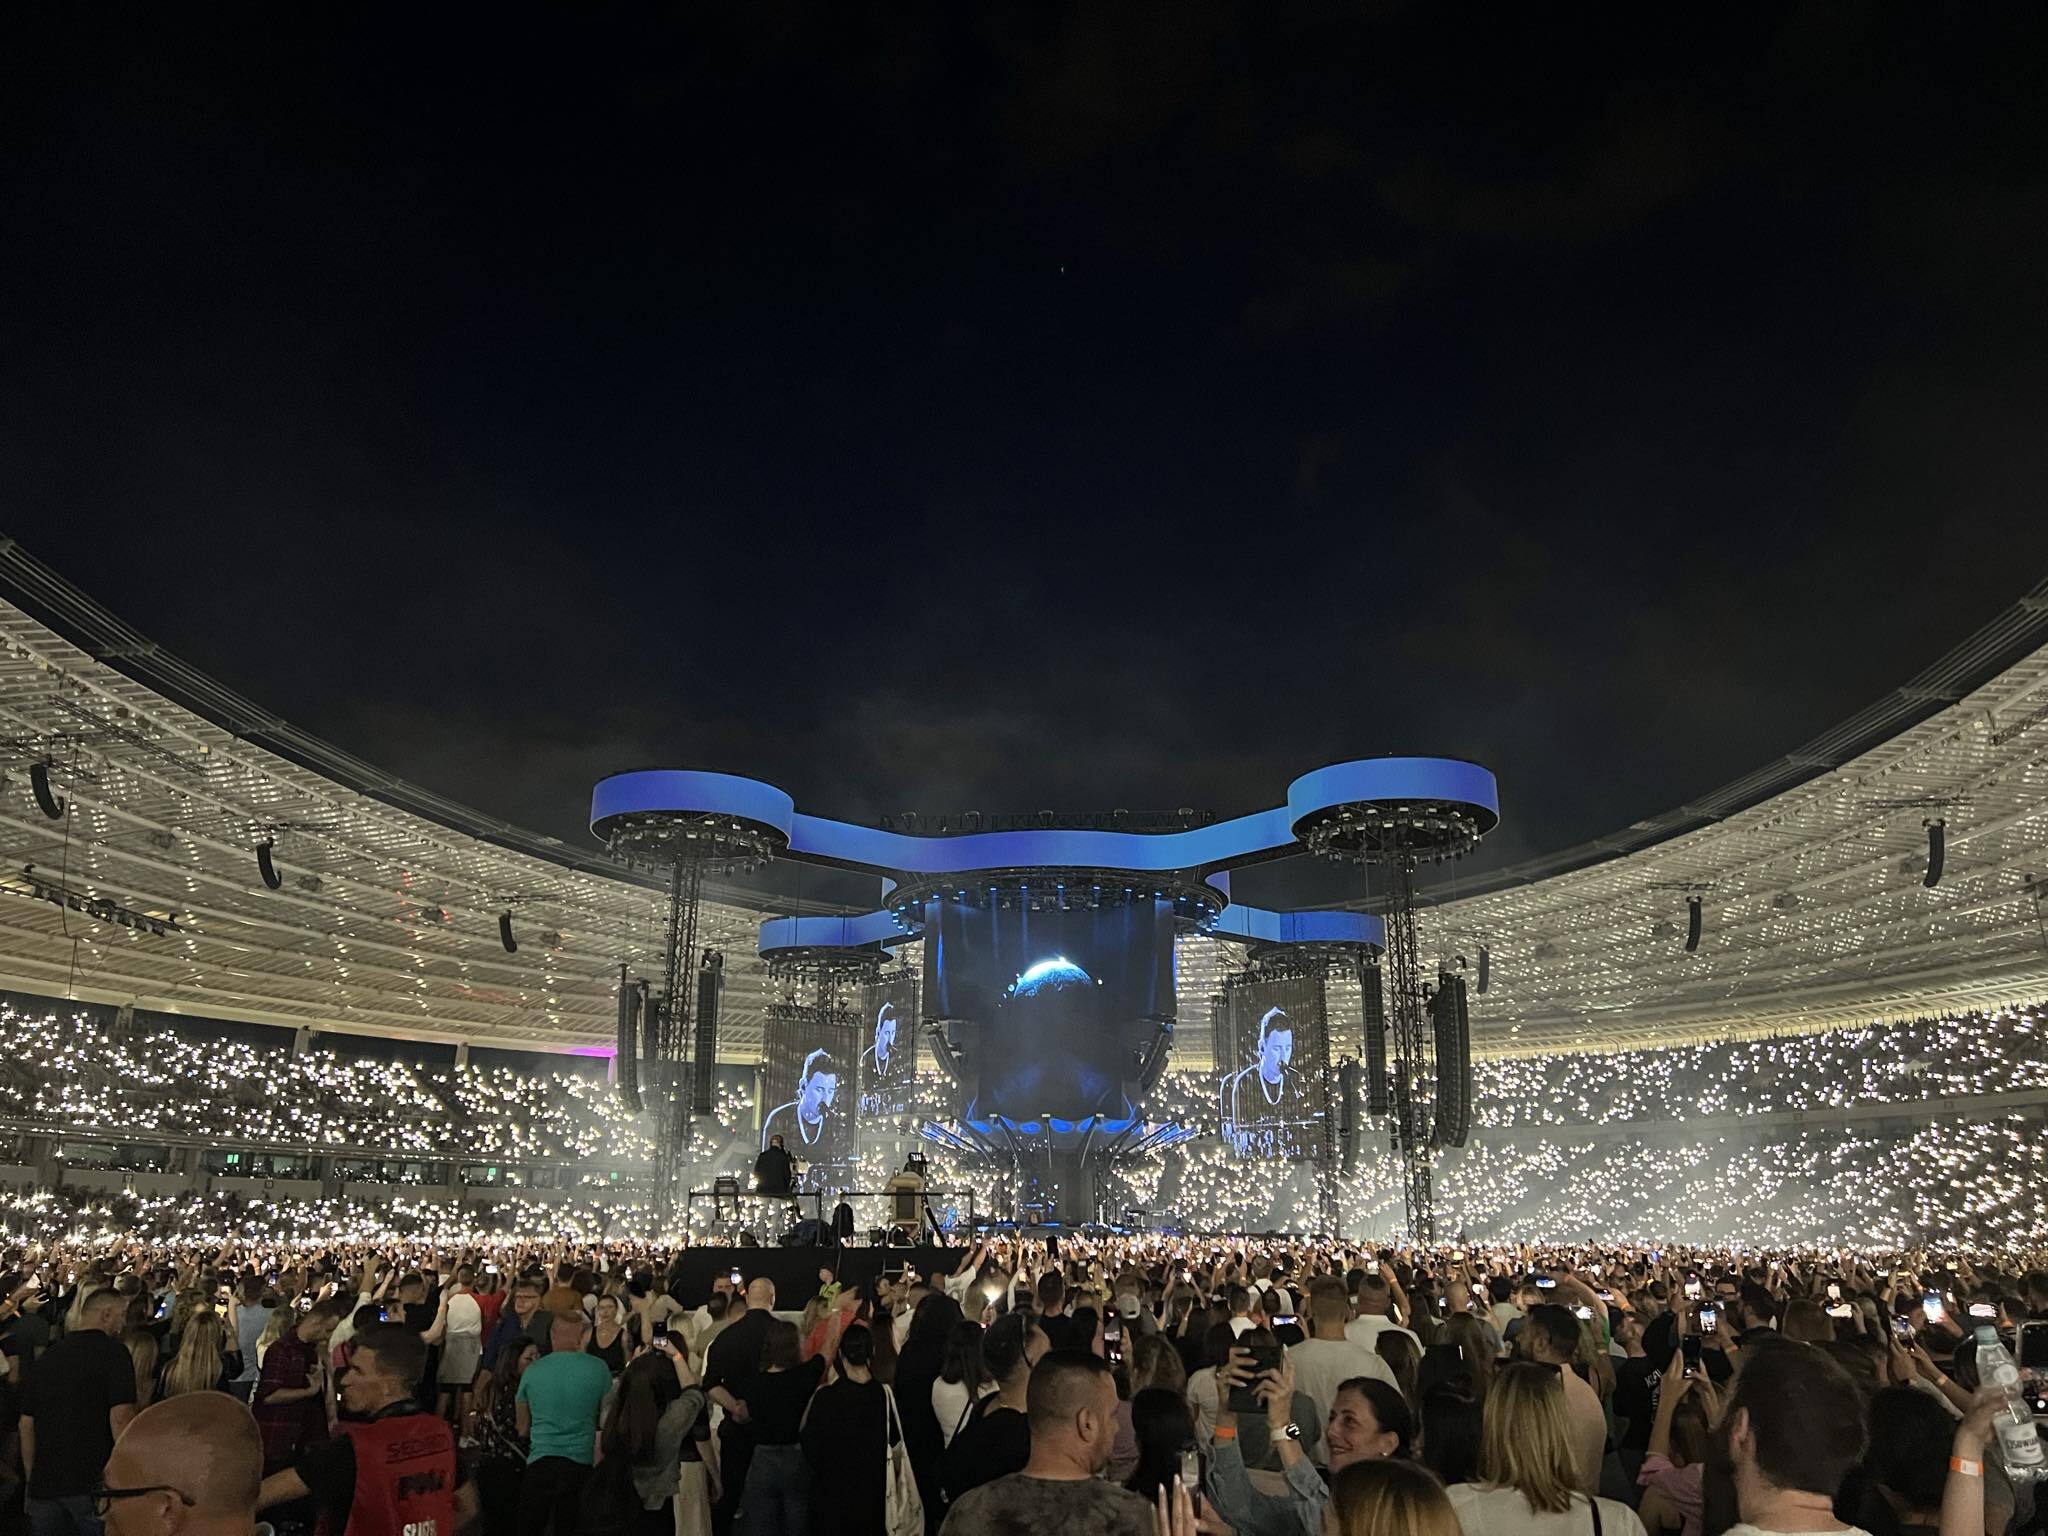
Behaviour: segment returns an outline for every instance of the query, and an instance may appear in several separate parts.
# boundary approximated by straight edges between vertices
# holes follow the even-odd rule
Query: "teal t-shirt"
[[[550,1353],[537,1360],[522,1374],[516,1399],[529,1405],[531,1424],[529,1463],[547,1457],[559,1457],[587,1465],[594,1463],[594,1439],[600,1407],[613,1382],[610,1372],[603,1359],[585,1352]]]

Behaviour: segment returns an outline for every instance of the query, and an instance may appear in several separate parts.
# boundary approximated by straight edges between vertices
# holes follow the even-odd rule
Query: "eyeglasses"
[[[195,1498],[170,1485],[156,1485],[132,1488],[117,1488],[99,1484],[90,1492],[96,1514],[103,1519],[108,1515],[111,1506],[115,1501],[165,1492],[175,1494],[186,1508],[196,1507]]]

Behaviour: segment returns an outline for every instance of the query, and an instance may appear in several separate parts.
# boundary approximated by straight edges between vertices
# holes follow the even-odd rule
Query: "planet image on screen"
[[[1012,999],[1034,997],[1047,993],[1094,985],[1086,970],[1061,956],[1056,956],[1034,963],[1019,975],[1008,991]]]

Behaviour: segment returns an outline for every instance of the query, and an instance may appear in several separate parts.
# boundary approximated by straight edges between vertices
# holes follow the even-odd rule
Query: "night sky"
[[[14,38],[0,110],[0,525],[142,631],[271,709],[429,787],[545,831],[579,835],[594,777],[658,762],[769,778],[818,813],[1268,806],[1307,768],[1384,751],[1467,754],[1496,768],[1506,811],[1492,860],[1555,850],[1676,804],[1779,755],[1905,680],[2048,572],[2048,10],[1810,6],[1478,16],[1459,6],[673,6],[645,25],[419,9],[314,26],[290,7],[147,38],[96,10],[78,35]]]

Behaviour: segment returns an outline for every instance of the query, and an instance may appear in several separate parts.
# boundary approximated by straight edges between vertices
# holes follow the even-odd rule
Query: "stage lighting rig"
[[[714,865],[728,872],[749,873],[770,861],[787,846],[787,834],[773,825],[735,814],[687,809],[625,811],[594,820],[592,829],[615,859],[631,867],[666,874],[668,899],[664,927],[664,980],[658,999],[650,996],[647,1007],[654,1012],[644,1036],[654,1045],[647,1059],[647,1094],[657,1111],[655,1187],[657,1217],[673,1221],[682,1209],[684,1161],[690,1125],[690,1057],[700,951],[699,928],[705,876]]]
[[[1394,1117],[1393,1140],[1403,1166],[1405,1207],[1410,1237],[1421,1244],[1435,1241],[1432,1168],[1441,1090],[1433,1034],[1427,1019],[1417,930],[1415,876],[1418,866],[1459,859],[1499,823],[1491,776],[1472,766],[1472,789],[1463,795],[1414,795],[1322,805],[1295,821],[1294,834],[1312,854],[1330,860],[1383,871],[1386,886],[1379,903],[1385,930],[1384,969],[1392,1073],[1404,1111]]]

